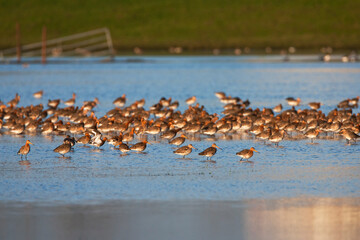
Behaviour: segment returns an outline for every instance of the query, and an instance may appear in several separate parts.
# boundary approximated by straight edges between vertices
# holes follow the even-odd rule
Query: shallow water
[[[15,202],[20,204],[20,209],[41,204],[55,206],[54,217],[58,216],[56,206],[86,206],[93,203],[100,209],[110,201],[123,201],[131,208],[130,202],[137,199],[141,202],[163,201],[174,206],[181,206],[182,201],[218,201],[226,205],[221,211],[232,211],[233,206],[223,201],[240,201],[246,209],[251,209],[251,205],[242,203],[250,199],[268,202],[277,199],[326,199],[335,200],[345,198],[354,203],[355,212],[359,213],[360,182],[360,144],[347,145],[342,138],[330,139],[323,136],[312,144],[307,140],[283,141],[278,148],[250,138],[225,139],[220,135],[218,139],[194,138],[188,141],[198,148],[184,160],[173,154],[174,149],[164,141],[150,137],[150,141],[145,154],[131,154],[123,156],[105,144],[100,151],[76,145],[68,158],[61,158],[52,150],[62,142],[63,136],[22,135],[14,136],[0,130],[0,202],[8,206]],[[113,63],[105,64],[91,61],[71,64],[31,64],[26,69],[19,65],[0,65],[0,99],[6,103],[18,92],[21,97],[20,106],[42,103],[46,105],[48,99],[68,100],[73,92],[77,93],[77,105],[98,96],[100,103],[95,109],[98,118],[114,107],[111,101],[125,93],[129,103],[142,98],[146,99],[146,110],[162,97],[171,97],[180,101],[180,111],[186,109],[185,99],[194,95],[209,113],[221,113],[223,106],[213,94],[218,91],[250,101],[253,108],[273,107],[281,102],[286,107],[285,97],[301,97],[303,104],[300,108],[308,108],[306,102],[319,101],[325,104],[320,108],[326,113],[333,109],[340,100],[360,95],[360,63],[333,63],[303,62],[289,63],[256,61],[256,57],[146,57],[141,58],[119,58]],[[222,149],[213,158],[216,162],[204,162],[204,158],[196,154],[211,145],[215,141]],[[251,162],[240,162],[235,153],[253,145],[260,153],[255,153]],[[16,154],[27,138],[34,142],[27,163]],[[33,99],[32,94],[40,89],[44,90],[44,97],[40,100]],[[297,215],[299,210],[298,201],[292,214]],[[147,209],[144,204],[138,204],[137,208]],[[258,209],[267,210],[257,203]],[[191,212],[193,202],[190,207],[184,208]],[[265,229],[270,227],[263,222]],[[159,208],[161,212],[168,209]],[[358,114],[359,109],[353,111]],[[167,222],[163,214],[162,219]]]
[[[343,198],[339,199],[327,198],[305,199],[290,198],[292,199],[268,200],[224,201],[118,201],[107,202],[99,205],[88,204],[57,206],[40,206],[28,204],[21,208],[15,205],[0,205],[0,239],[7,239],[145,239],[255,239],[260,240],[273,239],[286,240],[319,239],[333,240],[344,239],[358,239],[360,232],[360,218],[359,199]]]

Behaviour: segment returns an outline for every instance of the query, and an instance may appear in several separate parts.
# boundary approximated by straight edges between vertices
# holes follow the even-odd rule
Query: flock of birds
[[[162,98],[148,110],[144,110],[145,100],[141,99],[126,106],[127,99],[125,94],[112,102],[116,106],[99,119],[93,110],[100,102],[97,98],[91,101],[86,101],[80,106],[75,107],[76,94],[70,99],[66,101],[57,100],[49,100],[46,110],[42,104],[17,107],[21,97],[18,94],[6,104],[0,101],[0,131],[5,131],[11,134],[41,133],[45,135],[54,134],[63,134],[65,137],[62,144],[53,150],[63,156],[77,144],[91,145],[97,148],[103,146],[106,142],[124,154],[130,151],[143,152],[150,143],[146,140],[130,145],[134,140],[136,136],[141,139],[151,135],[158,136],[179,148],[172,152],[184,157],[190,154],[195,147],[191,144],[181,146],[189,136],[194,136],[198,134],[210,136],[246,134],[255,136],[259,140],[268,141],[276,146],[284,139],[297,139],[310,138],[312,143],[321,132],[331,137],[341,135],[346,139],[348,144],[360,137],[360,113],[355,114],[352,109],[358,107],[359,97],[346,99],[340,102],[337,107],[325,115],[320,109],[322,104],[318,102],[308,103],[309,108],[305,109],[296,108],[301,104],[301,98],[286,98],[287,104],[292,108],[284,110],[281,104],[273,108],[252,109],[248,100],[244,101],[240,98],[228,96],[222,92],[215,92],[216,97],[223,103],[222,117],[216,113],[208,113],[202,105],[198,104],[195,96],[185,100],[189,107],[183,112],[177,110],[179,103],[171,98]],[[199,153],[210,160],[220,147],[213,143],[210,147]],[[256,150],[252,147],[236,153],[242,161],[252,157]],[[23,157],[27,158],[32,143],[28,139],[18,152]],[[32,94],[36,98],[42,98],[43,90]],[[60,109],[60,103],[66,106]]]

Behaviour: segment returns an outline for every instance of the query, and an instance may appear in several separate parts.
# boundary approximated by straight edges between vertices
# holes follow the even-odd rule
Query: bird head
[[[196,149],[197,148],[193,147],[190,143],[188,146],[190,148]]]
[[[256,148],[251,147],[250,150],[252,151],[256,151],[254,152],[260,153],[256,150],[254,149]]]
[[[214,142],[211,147],[217,148],[223,150],[219,147],[218,147]]]
[[[187,140],[187,138],[183,133],[180,137],[186,138]]]

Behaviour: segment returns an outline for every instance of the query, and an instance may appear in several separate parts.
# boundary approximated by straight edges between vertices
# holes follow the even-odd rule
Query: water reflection
[[[329,240],[334,239],[358,239],[360,232],[360,198],[334,199],[330,198],[320,199],[251,200],[236,202],[214,201],[175,201],[163,202],[135,201],[120,201],[103,204],[44,206],[29,204],[10,204],[0,203],[0,239],[48,239],[49,235],[53,239],[158,239],[282,239],[290,240],[303,239]]]
[[[264,201],[256,205],[252,205],[246,212],[245,217],[245,228],[248,236],[252,239],[269,239],[269,233],[272,239],[317,239],[321,240],[340,239],[358,239],[360,232],[360,210],[359,199],[317,199],[313,200],[299,201],[297,206],[293,206],[294,200],[268,201]]]

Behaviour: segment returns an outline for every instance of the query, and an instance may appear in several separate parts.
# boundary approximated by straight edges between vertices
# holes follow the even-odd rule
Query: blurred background
[[[22,45],[41,41],[42,29],[45,25],[47,29],[47,39],[57,38],[98,28],[107,27],[110,31],[117,54],[129,52],[134,53],[148,53],[149,51],[173,53],[210,51],[216,54],[229,52],[237,54],[255,52],[277,53],[281,51],[308,51],[312,52],[327,51],[356,51],[360,45],[360,24],[359,17],[360,1],[346,0],[272,0],[240,0],[236,1],[222,0],[151,0],[123,1],[113,0],[102,1],[98,0],[75,1],[71,0],[51,1],[41,0],[13,1],[0,1],[0,35],[0,49],[15,47],[16,22],[20,27]]]

